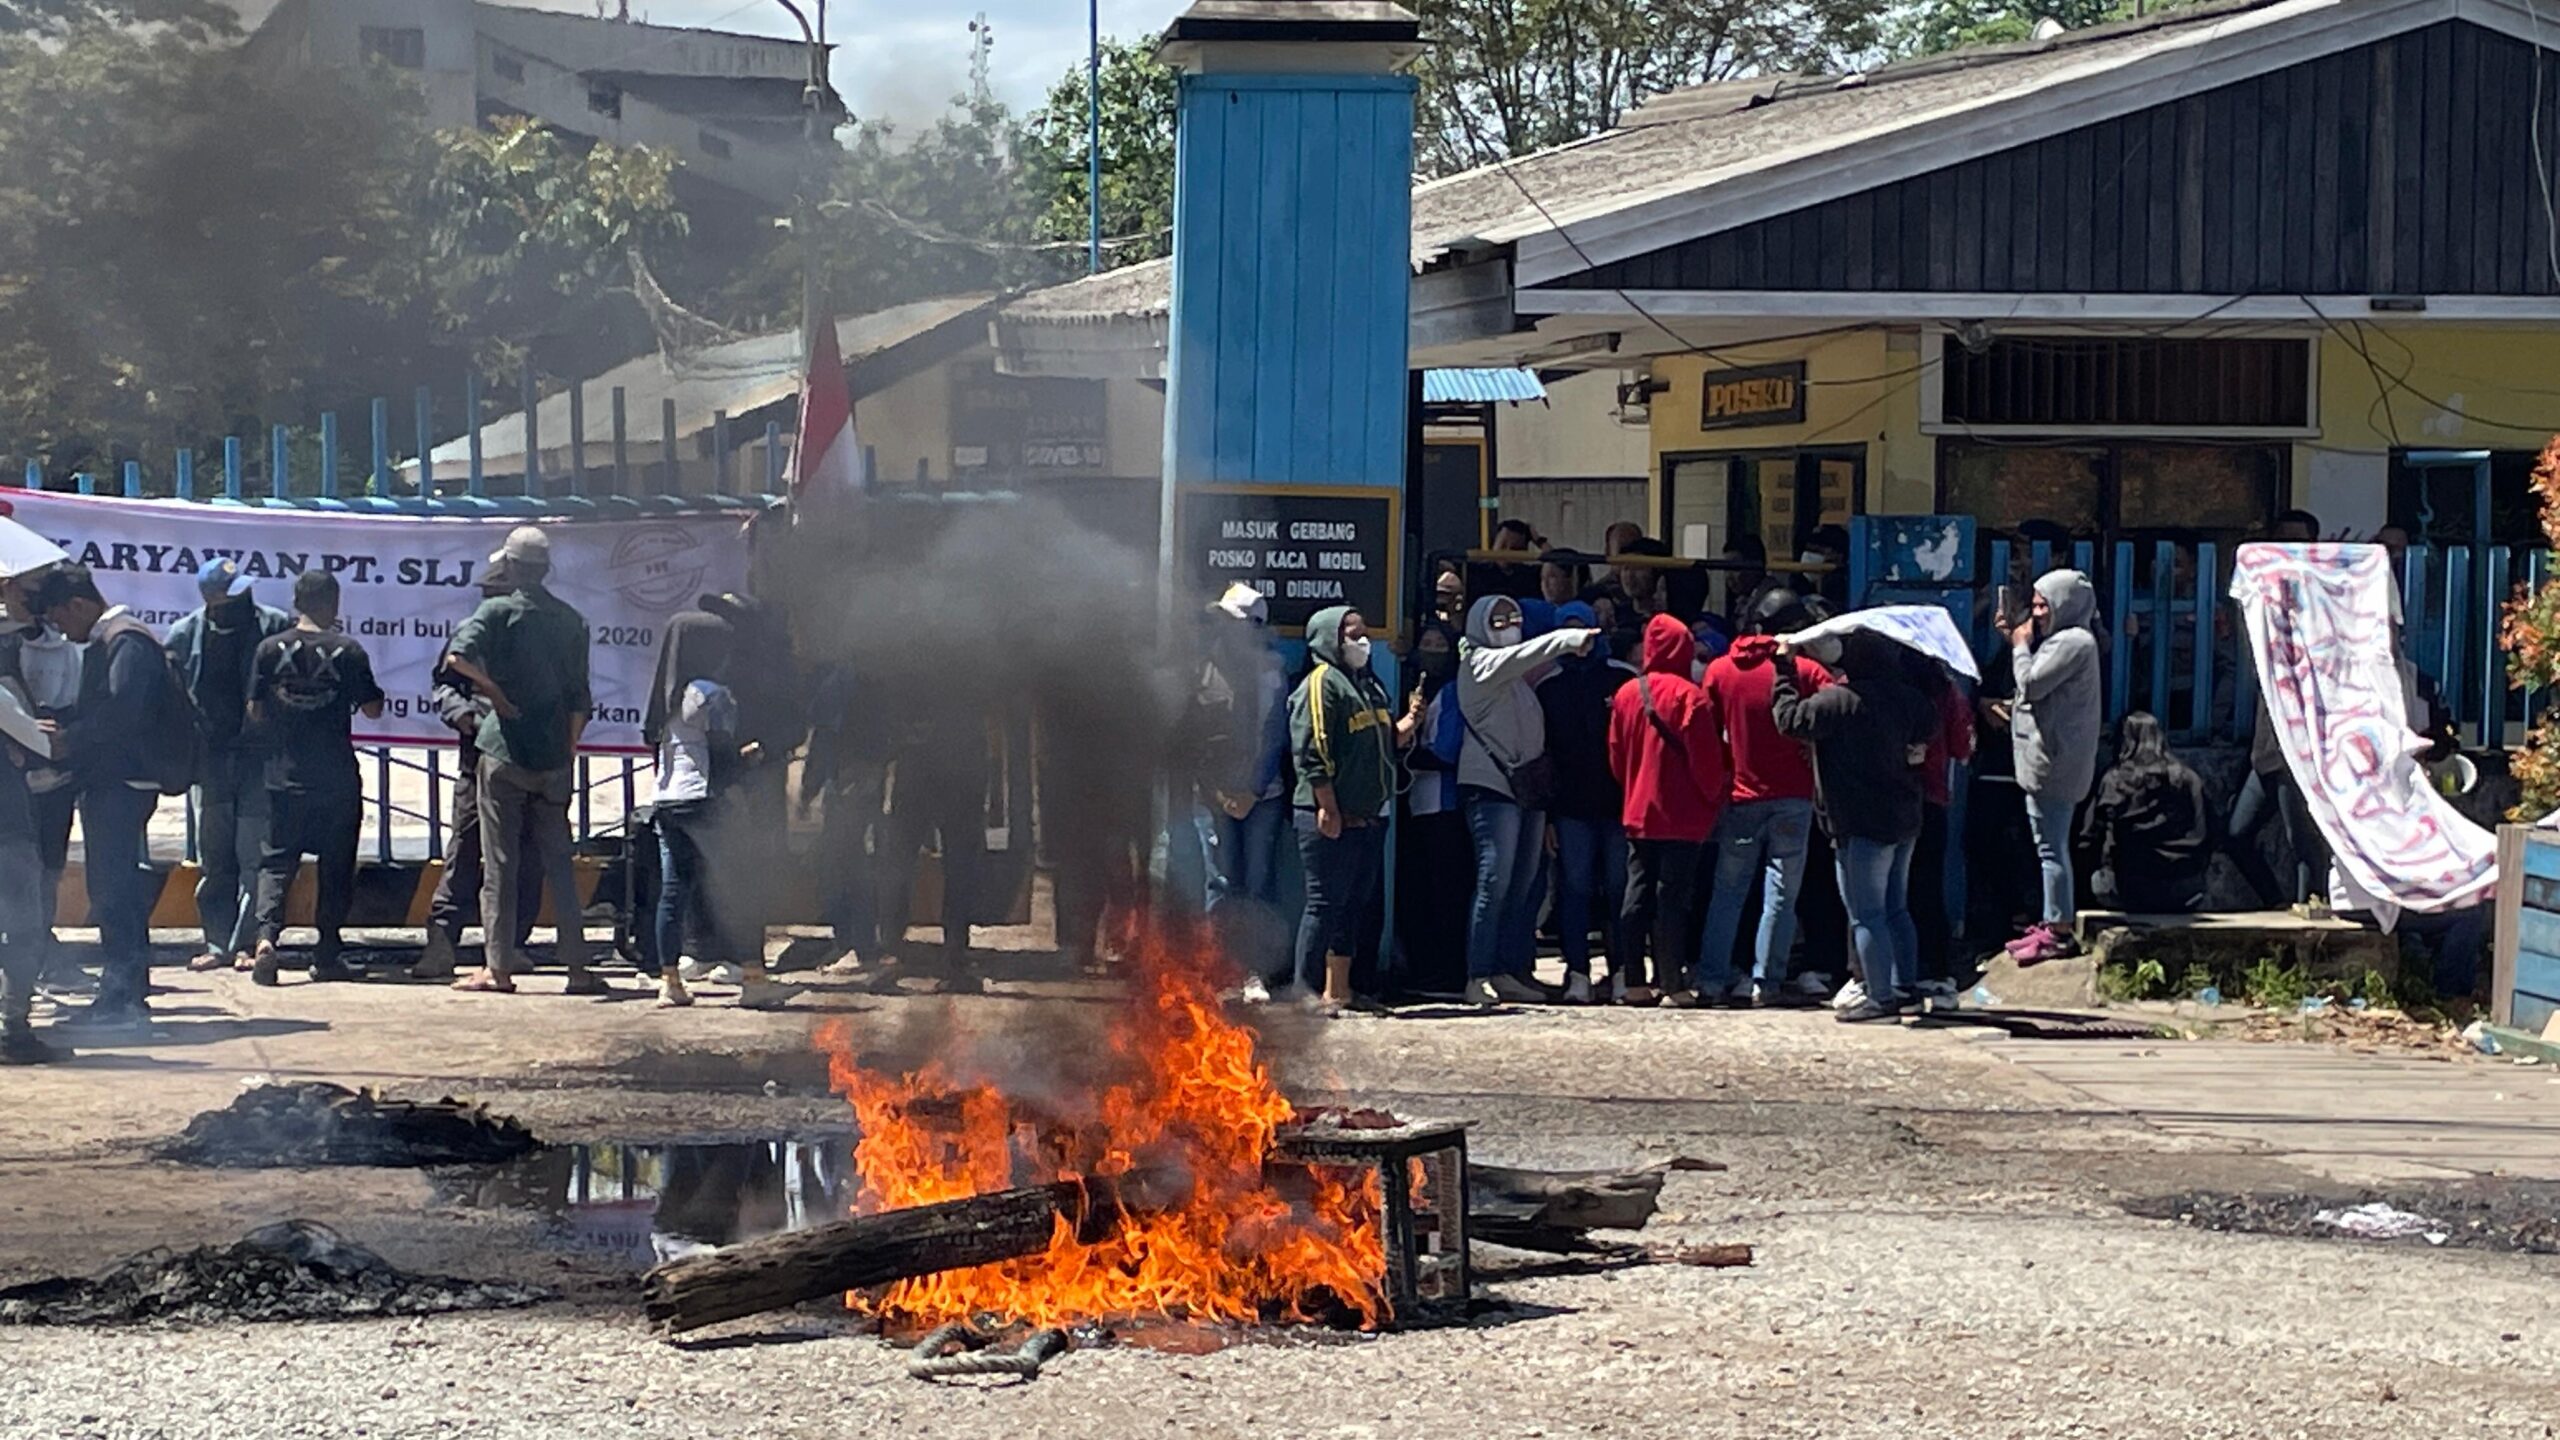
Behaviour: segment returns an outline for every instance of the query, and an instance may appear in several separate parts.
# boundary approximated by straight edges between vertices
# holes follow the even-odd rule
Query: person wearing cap
[[[510,994],[529,960],[520,942],[519,879],[525,866],[538,866],[550,889],[557,923],[557,946],[571,994],[603,994],[610,988],[588,969],[568,811],[574,788],[574,755],[594,706],[589,684],[589,630],[584,617],[548,590],[552,547],[539,526],[517,527],[488,561],[488,580],[509,588],[484,600],[451,640],[447,663],[488,700],[491,710],[480,728],[480,824],[484,871],[482,910],[487,959],[483,968],[454,982],[457,989]],[[522,838],[530,822],[531,846]]]
[[[1292,958],[1278,938],[1280,840],[1288,820],[1289,798],[1283,784],[1289,749],[1288,686],[1267,635],[1268,601],[1256,587],[1237,581],[1208,607],[1207,655],[1196,702],[1202,724],[1198,798],[1210,821],[1207,829],[1212,867],[1208,907],[1235,942],[1260,953],[1249,955],[1243,996],[1251,1004],[1269,1000],[1271,987],[1288,981]],[[1255,946],[1253,937],[1270,931],[1271,944]]]
[[[289,615],[256,602],[252,580],[232,557],[215,555],[204,562],[196,576],[202,605],[175,623],[165,643],[169,660],[190,694],[204,738],[205,760],[200,781],[193,789],[199,870],[194,894],[204,945],[188,966],[196,972],[249,963],[254,931],[254,882],[270,822],[265,764],[259,739],[245,722],[255,657],[262,643],[292,627]]]

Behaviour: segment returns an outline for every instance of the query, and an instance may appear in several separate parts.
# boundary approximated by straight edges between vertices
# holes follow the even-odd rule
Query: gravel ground
[[[2163,1135],[1943,1034],[1845,1028],[1818,1016],[1602,1012],[1272,1026],[1268,1044],[1295,1089],[1473,1120],[1480,1157],[1536,1165],[1620,1165],[1683,1152],[1727,1162],[1728,1172],[1672,1176],[1652,1239],[1752,1243],[1753,1268],[1494,1266],[1482,1289],[1504,1304],[1467,1325],[1323,1344],[1252,1342],[1197,1356],[1115,1346],[1067,1354],[1037,1383],[924,1384],[904,1377],[902,1355],[823,1307],[742,1324],[681,1348],[652,1339],[635,1320],[630,1274],[564,1249],[538,1216],[453,1209],[421,1175],[373,1171],[202,1172],[144,1159],[141,1149],[259,1069],[485,1098],[555,1141],[767,1133],[843,1121],[804,1045],[806,1018],[700,1011],[677,1017],[531,996],[497,1010],[341,989],[240,995],[224,976],[199,1001],[240,1014],[291,1006],[316,1021],[34,1077],[0,1123],[0,1282],[92,1265],[138,1246],[224,1239],[283,1213],[323,1220],[406,1268],[544,1283],[564,1299],[533,1310],[424,1319],[195,1329],[0,1332],[0,1435],[101,1437],[666,1435],[1215,1436],[2333,1436],[2539,1435],[2560,1411],[2560,1328],[2543,1318],[2560,1263],[2550,1257],[2209,1232],[2123,1213],[2126,1198],[2182,1191],[2280,1193],[2313,1187],[2265,1157]],[[1015,1000],[875,1002],[813,991],[799,1005],[843,1008],[886,1043],[943,1017],[1043,1034],[1043,1008]]]

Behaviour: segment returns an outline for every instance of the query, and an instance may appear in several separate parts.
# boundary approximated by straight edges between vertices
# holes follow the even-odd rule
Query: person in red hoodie
[[[1704,844],[1715,828],[1728,786],[1714,701],[1690,679],[1697,646],[1686,624],[1670,614],[1655,614],[1644,628],[1640,677],[1620,687],[1612,699],[1608,749],[1611,768],[1623,791],[1622,821],[1629,843],[1628,877],[1612,968],[1611,987],[1622,1004],[1648,1005],[1658,996],[1646,982],[1645,940],[1650,937],[1654,985],[1673,992],[1670,1003],[1685,1006],[1698,1003],[1680,970]]]
[[[1723,743],[1732,791],[1716,831],[1713,890],[1702,932],[1696,976],[1701,995],[1760,1008],[1778,1002],[1795,936],[1795,905],[1803,882],[1814,817],[1815,782],[1807,745],[1780,732],[1772,717],[1773,665],[1791,664],[1798,694],[1809,695],[1831,682],[1827,671],[1809,657],[1777,655],[1777,637],[1813,623],[1799,596],[1782,589],[1767,591],[1753,611],[1754,634],[1743,637],[1707,668],[1702,683],[1724,722]],[[1735,976],[1732,958],[1754,878],[1761,887],[1761,912],[1751,973]]]

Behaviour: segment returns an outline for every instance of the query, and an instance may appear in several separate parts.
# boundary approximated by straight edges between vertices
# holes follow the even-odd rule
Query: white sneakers
[[[1829,1002],[1835,1011],[1849,1011],[1865,1004],[1868,998],[1867,990],[1859,980],[1851,978]]]
[[[1260,976],[1247,978],[1241,988],[1239,998],[1242,1003],[1250,1005],[1267,1005],[1273,999],[1266,983]]]

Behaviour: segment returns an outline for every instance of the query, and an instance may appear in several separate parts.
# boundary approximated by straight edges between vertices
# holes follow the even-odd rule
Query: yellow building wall
[[[2383,325],[2369,321],[2324,333],[2318,344],[2317,441],[2294,446],[2291,503],[2311,509],[2329,530],[2367,535],[2387,519],[2389,456],[2392,449],[2537,450],[2560,430],[2560,331],[2518,327],[2453,327],[2416,324]]]
[[[855,401],[855,426],[861,442],[875,453],[878,479],[883,484],[913,484],[922,461],[935,484],[951,482],[952,377],[948,361],[900,379],[885,389]]]
[[[1665,356],[1652,361],[1652,376],[1670,387],[1652,398],[1651,441],[1654,451],[1649,510],[1658,517],[1665,513],[1667,457],[1694,452],[1727,452],[1863,446],[1865,450],[1865,512],[1926,511],[1934,501],[1934,446],[1919,433],[1917,331],[1862,330],[1813,340],[1718,347],[1715,356]],[[1709,429],[1702,424],[1706,377],[1713,370],[1798,360],[1806,362],[1805,419],[1799,423]]]

